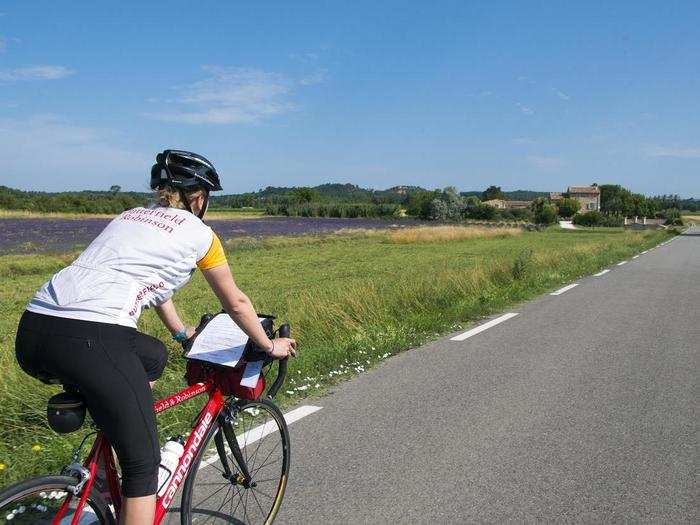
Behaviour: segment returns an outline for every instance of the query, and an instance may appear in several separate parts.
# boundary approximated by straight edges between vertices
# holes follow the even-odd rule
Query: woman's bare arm
[[[172,299],[169,299],[160,305],[155,307],[156,312],[163,323],[166,327],[173,335],[185,329],[189,338],[194,333],[194,329],[186,327],[180,318],[173,303]]]
[[[224,264],[214,268],[203,270],[203,275],[220,301],[223,308],[241,328],[253,341],[257,346],[266,350],[276,357],[294,356],[296,343],[293,339],[285,338],[276,338],[274,344],[268,337],[262,327],[258,317],[249,298],[235,284],[228,264]]]

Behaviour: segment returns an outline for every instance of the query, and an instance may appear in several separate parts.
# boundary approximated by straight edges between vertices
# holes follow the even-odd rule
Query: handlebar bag
[[[192,359],[188,359],[186,366],[186,380],[188,385],[211,382],[217,386],[225,396],[234,396],[241,399],[256,400],[262,395],[266,385],[264,375],[261,373],[258,377],[255,386],[251,387],[241,385],[244,375],[245,368],[247,363],[242,361],[234,367],[219,365],[209,362]]]
[[[265,380],[262,372],[263,366],[271,361],[270,357],[257,351],[252,342],[225,312],[213,315],[209,314],[203,316],[194,336],[184,345],[187,352],[186,380],[189,385],[206,382],[212,382],[227,396],[233,396],[244,399],[254,400],[259,398],[265,388]],[[269,337],[273,337],[272,328],[272,316],[260,316],[261,325]]]

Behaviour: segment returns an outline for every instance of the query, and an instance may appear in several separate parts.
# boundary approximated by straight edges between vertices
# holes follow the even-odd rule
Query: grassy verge
[[[302,352],[290,367],[290,378],[279,399],[283,406],[363,371],[391,355],[433,339],[441,333],[461,329],[462,325],[602,268],[660,242],[671,235],[663,231],[571,231],[552,229],[543,232],[487,233],[478,236],[454,233],[393,236],[389,233],[347,233],[342,235],[271,238],[260,241],[234,241],[228,245],[230,263],[239,286],[250,295],[259,311],[270,312],[291,323]],[[70,449],[85,432],[66,437],[53,434],[45,425],[45,400],[59,389],[39,384],[19,370],[14,360],[13,345],[16,326],[25,305],[36,289],[53,273],[72,260],[76,253],[56,255],[17,255],[0,257],[0,364],[4,375],[0,390],[3,424],[0,428],[0,486],[33,474],[55,471],[68,459]],[[220,309],[200,274],[196,274],[191,283],[174,298],[184,320],[194,325],[202,313]],[[184,410],[171,410],[158,419],[162,435],[170,435],[185,430],[203,402],[193,399]],[[182,386],[184,362],[174,344],[166,373],[155,389],[160,397]],[[170,340],[153,312],[145,312],[140,329],[166,341]]]

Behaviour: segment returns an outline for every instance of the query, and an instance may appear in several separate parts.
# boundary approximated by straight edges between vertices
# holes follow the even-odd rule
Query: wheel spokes
[[[207,521],[233,523],[267,523],[276,513],[283,493],[288,453],[287,439],[288,435],[279,411],[265,402],[248,402],[243,404],[235,414],[237,424],[232,426],[238,434],[235,438],[246,468],[242,469],[236,460],[229,447],[226,447],[226,458],[232,471],[232,479],[216,481],[214,477],[221,476],[223,471],[217,461],[210,465],[215,469],[203,468],[199,471],[191,489],[190,510],[193,522],[195,515]],[[244,481],[240,476],[241,470],[250,473],[251,479]],[[234,439],[232,432],[227,437]],[[210,440],[212,448],[215,443]]]

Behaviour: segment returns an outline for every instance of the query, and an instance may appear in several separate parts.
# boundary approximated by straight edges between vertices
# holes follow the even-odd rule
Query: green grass
[[[415,346],[495,312],[607,266],[662,241],[671,234],[663,231],[636,232],[617,230],[569,231],[550,229],[544,232],[528,232],[512,236],[396,243],[388,234],[365,233],[227,242],[229,261],[238,284],[251,297],[258,311],[275,314],[291,324],[300,349],[300,356],[290,364],[290,378],[278,399],[285,406],[374,365],[390,355]],[[85,431],[65,437],[54,434],[45,425],[45,400],[59,388],[45,386],[25,375],[15,364],[13,344],[18,319],[35,290],[56,271],[72,260],[76,252],[57,255],[14,255],[0,257],[0,365],[4,375],[0,388],[3,422],[0,429],[0,486],[33,474],[54,472],[69,459],[69,452]],[[154,391],[160,397],[183,386],[184,360],[153,312],[144,313],[140,329],[168,342],[172,352],[167,370]],[[189,285],[174,298],[182,318],[194,325],[202,313],[220,309],[200,274],[196,274]],[[170,410],[158,419],[162,435],[171,435],[186,429],[203,400],[190,400],[185,410]]]

